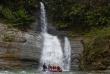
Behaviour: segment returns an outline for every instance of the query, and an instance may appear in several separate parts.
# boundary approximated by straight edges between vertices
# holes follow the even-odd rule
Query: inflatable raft
[[[62,70],[47,70],[50,72],[62,72]]]
[[[42,70],[44,72],[62,72],[62,70],[44,70],[46,71]]]

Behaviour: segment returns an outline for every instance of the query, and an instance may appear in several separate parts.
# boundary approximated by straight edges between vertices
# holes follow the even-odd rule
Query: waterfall
[[[48,66],[48,64],[55,65],[60,65],[63,69],[63,54],[60,42],[58,38],[56,37],[58,36],[53,36],[49,34],[48,35],[47,28],[47,23],[48,25],[47,21],[45,8],[43,3],[41,2],[40,1],[41,9],[41,17],[40,15],[41,20],[42,30],[42,34],[44,38],[42,50],[41,60],[40,61],[40,62],[42,66],[45,62]]]
[[[40,3],[41,7],[40,5],[41,12],[41,16],[40,16],[42,28],[42,32],[45,33],[47,32],[47,21],[45,8],[43,3],[41,1]]]
[[[60,65],[61,68],[64,68],[65,66],[65,70],[69,70],[70,68],[70,56],[71,50],[69,41],[66,36],[65,41],[65,45],[64,49],[65,55],[67,57],[63,58],[64,56],[62,49],[61,44],[57,36],[53,36],[49,34],[48,35],[47,29],[48,23],[47,22],[46,11],[43,3],[41,1],[40,3],[41,15],[40,16],[42,28],[41,27],[42,31],[41,34],[42,34],[44,39],[43,44],[41,57],[40,62],[40,66],[42,66],[45,62],[47,66],[49,64],[53,65],[57,65],[55,66]],[[67,61],[66,62],[66,63],[63,62]]]
[[[71,47],[70,42],[66,36],[65,39],[64,48],[65,60],[65,68],[63,69],[67,70],[70,70],[71,58]]]

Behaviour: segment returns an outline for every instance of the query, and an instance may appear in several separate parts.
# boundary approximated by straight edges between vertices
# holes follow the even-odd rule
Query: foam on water
[[[36,71],[38,70],[35,71],[31,70],[33,71],[29,70],[31,71],[0,71],[0,74],[92,74],[94,73],[82,72],[72,72],[68,71],[60,72],[53,72],[55,73],[51,72],[46,72]]]

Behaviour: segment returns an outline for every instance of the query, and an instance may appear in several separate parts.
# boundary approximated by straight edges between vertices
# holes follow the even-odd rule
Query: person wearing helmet
[[[49,63],[48,68],[49,71],[51,66],[51,65]]]
[[[50,64],[50,70],[52,70],[52,66]]]
[[[43,67],[44,72],[46,68],[46,64],[44,62]]]
[[[56,66],[55,64],[55,68],[56,70]]]
[[[60,66],[58,64],[57,69],[57,70],[61,70]]]
[[[54,69],[56,72],[57,70],[56,65],[55,64]]]

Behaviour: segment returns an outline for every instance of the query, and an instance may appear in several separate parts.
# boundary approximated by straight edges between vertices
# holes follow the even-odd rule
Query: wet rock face
[[[82,53],[83,51],[83,45],[81,41],[82,41],[82,37],[77,36],[79,37],[75,36],[77,37],[73,36],[75,37],[70,37],[71,49],[72,47],[71,52],[71,70],[79,70],[80,69],[79,66],[80,62],[79,57]]]
[[[36,33],[33,31],[23,32],[16,29],[7,29],[7,27],[2,25],[1,23],[0,26],[0,69],[38,69],[39,65],[39,60],[40,60],[43,43],[43,39],[42,35],[38,33],[38,30]],[[48,29],[49,33],[55,35],[57,35],[61,43],[63,50],[64,48],[64,38],[66,35],[69,39],[71,44],[72,49],[71,50],[71,70],[79,70],[79,64],[80,62],[78,58],[81,53],[82,55],[83,50],[83,46],[81,42],[82,38],[78,36],[79,37],[68,37],[68,36],[65,31],[64,33],[62,32],[58,32],[57,30],[53,29]]]
[[[79,58],[81,54],[82,56],[83,50],[83,48],[82,39],[83,41],[82,37],[78,36],[70,36],[66,35],[70,41],[71,47],[71,67],[70,65],[71,70],[75,70],[73,71],[78,70],[80,70],[80,66],[81,60]],[[60,39],[60,40],[62,48],[63,49],[64,49],[64,39],[65,36],[61,36],[63,35],[57,37]],[[63,50],[63,54],[64,52],[64,50]]]
[[[39,65],[39,61],[42,49],[42,36],[38,33],[34,33],[33,31],[23,32],[20,31],[16,29],[6,29],[4,26],[1,30],[0,28],[0,66],[1,64],[0,69],[37,69]]]

